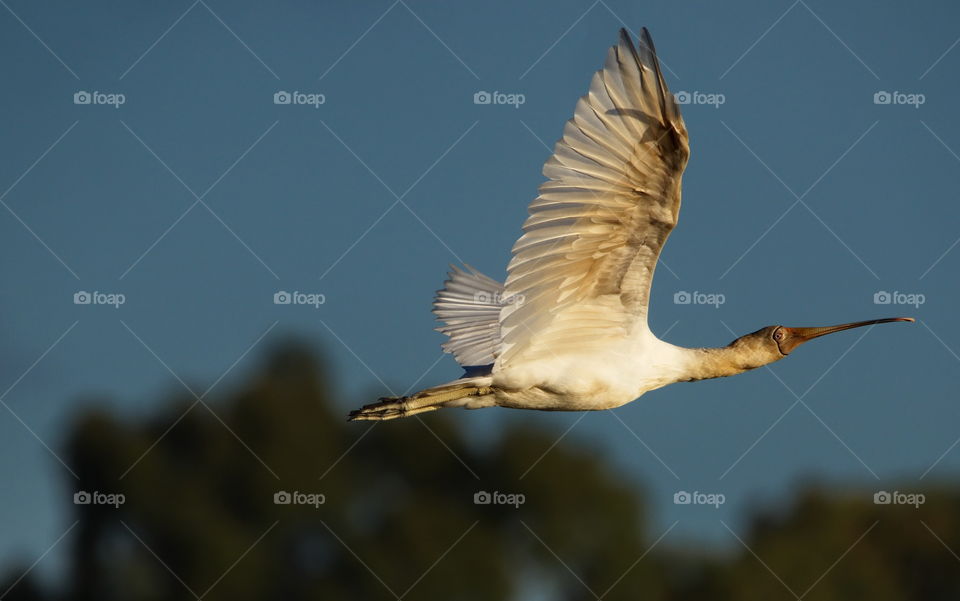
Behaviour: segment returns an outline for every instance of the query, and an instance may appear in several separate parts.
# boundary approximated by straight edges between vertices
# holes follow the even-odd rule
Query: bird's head
[[[761,365],[775,361],[787,356],[800,345],[810,340],[829,334],[845,330],[882,323],[899,322],[913,322],[914,318],[900,317],[847,323],[838,325],[819,327],[789,327],[780,325],[768,326],[750,334],[743,336],[732,342],[730,346],[736,349],[746,356],[754,358],[759,361]]]

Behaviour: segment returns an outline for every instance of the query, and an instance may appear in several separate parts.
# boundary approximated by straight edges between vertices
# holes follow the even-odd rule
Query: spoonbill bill
[[[651,282],[661,249],[677,222],[681,199],[681,177],[689,156],[688,135],[676,101],[666,86],[650,34],[643,28],[637,47],[624,29],[602,68],[593,76],[588,93],[580,99],[542,173],[548,178],[531,204],[522,235],[513,248],[503,285],[470,267],[453,267],[443,289],[438,291],[432,308],[449,340],[442,345],[467,370],[462,378],[403,397],[386,397],[349,414],[349,420],[389,420],[449,407],[480,408],[496,406],[523,409],[578,411],[616,408],[664,385],[735,375],[783,359],[804,342],[835,332],[882,323],[914,320],[903,317],[869,320],[824,327],[767,326],[718,348],[683,348],[658,339],[647,326]]]

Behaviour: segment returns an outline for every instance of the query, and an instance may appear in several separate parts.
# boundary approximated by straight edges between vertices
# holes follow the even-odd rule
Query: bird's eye
[[[783,329],[779,328],[774,332],[773,336],[774,340],[778,341],[782,341],[784,338],[784,334]]]

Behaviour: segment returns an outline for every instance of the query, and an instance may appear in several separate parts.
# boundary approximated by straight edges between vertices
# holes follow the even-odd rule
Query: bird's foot
[[[417,397],[381,397],[378,402],[364,406],[357,410],[351,411],[348,416],[348,421],[382,421],[406,417],[437,409],[437,406],[414,407],[408,407],[408,400]]]

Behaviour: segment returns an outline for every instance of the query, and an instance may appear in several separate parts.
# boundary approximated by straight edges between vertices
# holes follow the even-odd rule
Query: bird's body
[[[598,352],[572,352],[508,367],[491,375],[497,403],[502,406],[558,410],[595,410],[619,407],[650,391],[672,383],[688,379],[693,352],[660,340],[644,328],[642,337],[617,341],[608,348]]]
[[[643,28],[638,48],[624,30],[574,112],[544,169],[545,177],[514,249],[503,285],[469,267],[465,270],[454,267],[434,303],[434,312],[445,325],[438,329],[451,338],[443,346],[468,371],[463,378],[407,397],[386,398],[349,414],[351,420],[382,420],[408,416],[445,407],[481,408],[494,406],[543,410],[599,410],[620,407],[647,392],[672,383],[733,375],[779,360],[804,341],[837,331],[889,321],[913,321],[903,317],[820,328],[766,327],[720,348],[682,348],[658,339],[649,329],[647,319],[651,283],[660,253],[679,216],[682,174],[689,156],[688,135],[675,98],[667,89],[649,33]]]
[[[691,351],[662,341],[646,331],[643,340],[622,340],[601,351],[595,352],[573,351],[508,367],[474,379],[474,385],[492,387],[491,394],[465,399],[465,407],[496,406],[550,410],[594,410],[615,408],[634,400],[646,392],[687,378]]]

